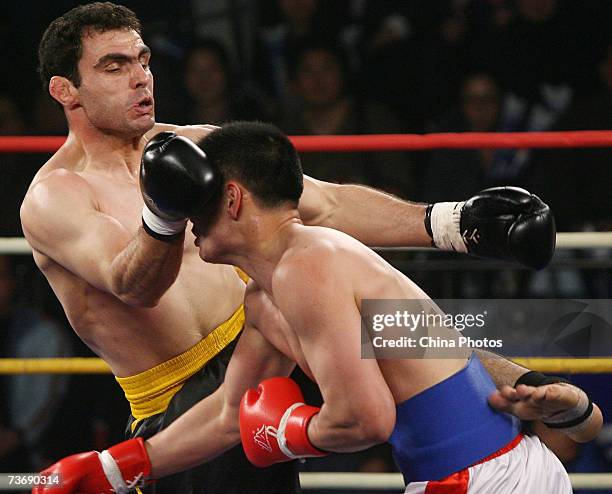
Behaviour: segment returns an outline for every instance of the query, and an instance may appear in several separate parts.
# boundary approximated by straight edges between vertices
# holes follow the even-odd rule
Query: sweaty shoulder
[[[85,209],[93,209],[95,205],[94,195],[88,182],[75,172],[62,168],[56,168],[36,178],[33,182],[25,197],[20,210],[21,220],[25,236],[34,248],[41,247],[41,240],[49,235],[49,229],[58,222],[58,219],[65,218],[68,214],[76,215]]]
[[[342,272],[346,272],[346,266],[344,266],[345,254],[350,246],[344,245],[342,233],[319,227],[301,227],[299,232],[291,246],[282,257],[275,270],[273,280],[275,288],[293,286],[299,279],[300,282],[325,283],[339,276]]]
[[[326,229],[314,227],[304,227],[312,228],[316,238],[301,239],[297,244],[292,244],[276,267],[272,280],[272,292],[275,303],[288,322],[296,331],[306,329],[313,315],[334,311],[338,300],[351,300],[354,296],[354,283],[352,271],[356,265],[348,249],[333,241],[335,235],[328,237],[324,234]]]

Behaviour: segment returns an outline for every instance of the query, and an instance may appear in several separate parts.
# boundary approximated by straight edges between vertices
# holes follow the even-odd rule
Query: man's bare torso
[[[233,267],[205,263],[199,258],[192,233],[187,230],[182,265],[176,281],[161,298],[157,306],[152,308],[136,307],[128,305],[112,295],[94,287],[41,252],[34,251],[35,261],[45,275],[63,307],[72,326],[85,343],[110,364],[115,374],[119,376],[131,375],[150,368],[183,352],[194,345],[213,329],[229,318],[242,302],[244,286]],[[84,156],[78,145],[67,143],[41,169],[33,180],[31,188],[53,174],[60,180],[66,179],[74,182],[82,193],[89,195],[92,208],[113,218],[132,234],[136,233],[141,224],[141,213],[143,205],[138,182],[120,177],[110,169],[93,170],[83,168]],[[157,124],[144,138],[149,138],[156,133],[174,127]],[[187,129],[185,134],[193,138],[203,136],[207,130]]]
[[[327,228],[298,226],[292,232],[287,251],[275,269],[283,269],[283,264],[290,262],[293,254],[310,250],[321,244],[334,245],[327,253],[333,258],[334,276],[347,278],[352,287],[356,312],[361,310],[361,301],[365,299],[413,299],[436,307],[426,294],[408,278],[384,261],[381,257],[348,235]],[[468,352],[465,357],[450,358],[384,359],[378,360],[378,365],[396,402],[400,403],[439,382],[460,370],[465,364]],[[296,362],[308,376],[317,381],[311,370],[312,360],[317,358],[316,354],[307,358],[304,354],[299,336],[287,321],[287,317],[276,305],[273,293],[268,293],[261,289],[249,290],[247,297],[248,317],[269,342],[286,356]],[[335,328],[336,331],[361,331],[358,325],[350,328]],[[334,348],[321,348],[319,352],[334,352]],[[321,250],[312,255],[320,260]],[[299,279],[294,271],[297,284]]]

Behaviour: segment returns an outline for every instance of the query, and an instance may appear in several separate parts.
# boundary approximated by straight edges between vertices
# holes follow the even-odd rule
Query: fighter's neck
[[[253,232],[247,240],[232,256],[232,263],[245,271],[262,289],[272,294],[272,278],[287,251],[292,247],[297,230],[303,225],[296,212],[295,216],[289,216],[282,221],[261,226],[257,232]]]
[[[70,129],[66,146],[79,149],[82,154],[83,171],[98,171],[116,173],[127,173],[132,179],[137,179],[144,142],[142,135],[129,137],[104,133],[96,129],[84,127],[86,128]]]

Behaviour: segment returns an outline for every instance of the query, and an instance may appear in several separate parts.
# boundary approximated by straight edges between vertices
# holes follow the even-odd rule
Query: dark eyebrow
[[[126,63],[132,61],[132,57],[121,53],[109,53],[100,58],[94,67],[97,68],[101,67],[110,62]],[[150,47],[144,46],[140,51],[137,58],[138,60],[144,56],[151,53]]]

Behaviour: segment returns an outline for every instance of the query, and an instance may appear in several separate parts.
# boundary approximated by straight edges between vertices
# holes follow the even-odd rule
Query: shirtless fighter
[[[64,108],[70,131],[66,143],[37,173],[21,207],[23,230],[33,249],[35,261],[49,281],[76,332],[93,351],[108,362],[132,407],[128,435],[147,437],[161,429],[219,386],[244,321],[242,305],[245,284],[234,267],[201,263],[184,218],[157,214],[144,207],[137,178],[144,145],[161,131],[170,130],[197,140],[212,130],[209,126],[179,127],[154,123],[153,77],[149,69],[150,51],[141,38],[139,21],[129,9],[109,3],[93,3],[75,8],[49,24],[39,46],[40,71],[45,89]],[[407,203],[368,188],[328,184],[306,177],[299,209],[303,223],[338,228],[370,245],[426,246],[433,242],[440,248],[517,261],[536,268],[546,265],[554,249],[554,223],[549,208],[531,194],[501,189],[483,193],[464,203],[441,203],[429,207]],[[269,472],[252,470],[241,449],[236,447],[212,463],[190,473],[158,482],[152,489],[161,492],[245,492],[294,492],[298,481],[293,465],[282,465]]]
[[[191,216],[202,260],[238,266],[251,277],[245,296],[246,325],[221,386],[168,427],[145,442],[141,438],[129,440],[101,453],[91,452],[65,458],[44,473],[58,473],[64,482],[60,490],[42,488],[35,492],[78,493],[125,492],[144,476],[158,477],[209,461],[241,441],[247,456],[259,468],[301,457],[355,451],[389,440],[410,493],[437,492],[454,493],[479,492],[535,494],[572,492],[568,477],[559,460],[537,438],[520,435],[515,418],[492,409],[488,403],[525,419],[539,419],[579,441],[591,440],[602,427],[601,412],[579,388],[511,364],[499,382],[517,382],[517,386],[495,391],[495,384],[475,354],[446,358],[379,360],[361,358],[361,301],[365,299],[420,299],[425,309],[438,310],[422,290],[360,242],[334,229],[303,225],[297,209],[303,186],[300,162],[290,141],[274,127],[265,124],[237,122],[214,131],[201,141],[201,151],[190,140],[163,132],[144,152],[142,180],[145,202],[166,212],[183,210],[182,197],[174,197],[161,185],[171,177],[183,190],[200,189],[199,212]],[[319,385],[325,402],[321,409],[304,404],[300,389],[289,377],[296,364]]]

